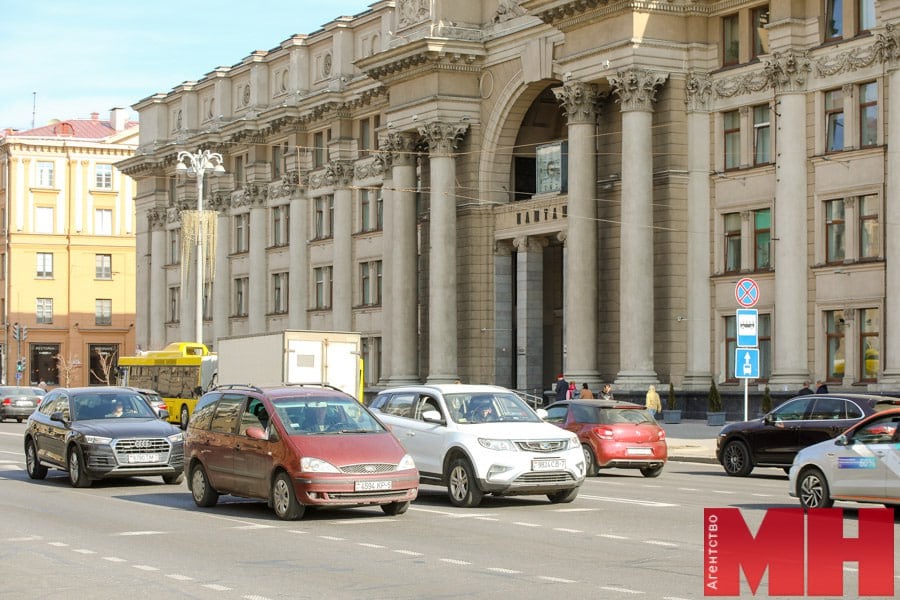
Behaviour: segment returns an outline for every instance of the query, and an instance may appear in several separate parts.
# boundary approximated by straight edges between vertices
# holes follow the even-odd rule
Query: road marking
[[[49,542],[48,545],[49,545],[57,547],[67,547],[70,545],[69,544],[61,542]]]
[[[302,534],[306,534],[309,532],[298,530],[288,530],[289,533],[299,534],[304,535]]]
[[[691,488],[679,487],[681,488],[676,488],[680,491],[688,491],[695,492],[700,490],[696,488]]]
[[[633,499],[613,497],[596,496],[581,494],[577,497],[581,499],[595,500],[628,504],[635,504],[650,507],[675,507],[680,505],[653,501],[649,501]]]
[[[393,552],[400,554],[402,554],[412,556],[423,556],[423,554],[418,552],[406,550],[394,550]]]
[[[769,494],[752,493],[754,494],[750,494],[755,497],[759,497],[764,498],[773,497],[773,495]]]
[[[568,579],[561,578],[549,576],[538,576],[538,580],[539,579],[551,582],[560,583],[576,583],[576,581]]]
[[[598,537],[601,537],[609,539],[624,540],[630,539],[629,537],[611,534],[598,534]]]
[[[322,539],[333,541],[346,541],[346,538],[339,537],[333,536],[324,536],[320,535],[319,538]]]
[[[19,433],[1,432],[0,431],[0,435],[14,436],[17,437],[21,438],[23,434]]]
[[[118,557],[108,556],[104,557],[102,557],[102,559],[110,562],[117,563],[126,562],[126,560]]]
[[[735,493],[734,491],[720,490],[711,490],[713,493],[724,494],[730,495]]]
[[[0,453],[10,454],[21,457],[22,455],[22,453],[17,451],[10,451],[0,450]]]
[[[231,588],[217,584],[203,584],[202,587],[210,589],[214,591],[229,591],[233,589]]]
[[[357,545],[364,547],[366,547],[376,549],[382,549],[386,548],[386,546],[377,544],[367,543],[357,543]]]
[[[231,529],[244,530],[252,530],[273,528],[277,526],[272,525],[262,524],[252,524],[246,525],[236,526]]]
[[[623,588],[610,586],[602,586],[599,588],[608,591],[624,593],[633,594],[644,594],[646,592],[627,588]]]
[[[498,518],[490,517],[476,517],[476,520],[487,521],[495,522],[500,520]]]
[[[656,540],[645,540],[645,543],[654,545],[670,547],[678,547],[678,544],[674,543]]]
[[[0,463],[0,468],[4,469],[5,470],[22,470],[24,469],[20,466],[16,464],[2,463]]]
[[[40,536],[29,536],[25,537],[13,538],[8,538],[3,541],[10,542],[22,542],[40,540]]]
[[[241,597],[245,600],[271,600],[267,597],[258,595],[245,595]]]
[[[552,530],[567,533],[583,533],[583,531],[582,530],[563,528],[555,528]]]
[[[394,518],[378,517],[373,518],[364,518],[357,520],[337,520],[329,522],[330,525],[350,525],[355,526],[363,524],[389,523],[398,520]]]
[[[153,535],[157,535],[164,534],[167,532],[159,531],[130,531],[126,532],[121,532],[113,535],[124,536],[132,536]]]
[[[152,572],[155,571],[159,571],[159,568],[147,565],[132,565],[134,569],[135,568],[144,571]]]
[[[444,558],[439,558],[440,561],[452,564],[466,566],[466,565],[470,565],[473,563],[465,561],[456,559]]]
[[[96,554],[96,552],[88,549],[73,549],[74,552],[81,554],[87,555]]]
[[[557,512],[585,512],[596,511],[599,509],[595,508],[566,508],[564,509],[557,509]]]
[[[506,574],[521,574],[521,571],[511,569],[494,567],[489,567],[485,570],[489,571]]]
[[[193,578],[185,575],[177,574],[167,574],[166,577],[179,581],[191,581],[194,579]]]
[[[538,524],[523,522],[513,522],[514,525],[517,525],[527,527],[540,527],[543,525]]]

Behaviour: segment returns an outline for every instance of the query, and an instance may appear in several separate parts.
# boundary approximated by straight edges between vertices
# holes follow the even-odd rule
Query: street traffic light
[[[16,369],[18,372],[23,372],[25,368],[25,363],[24,359],[19,359],[17,360]]]

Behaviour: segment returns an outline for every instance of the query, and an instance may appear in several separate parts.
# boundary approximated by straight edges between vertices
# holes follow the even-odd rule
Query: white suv
[[[552,503],[572,502],[585,478],[585,461],[578,438],[572,433],[547,423],[518,396],[504,387],[454,384],[411,386],[389,389],[379,393],[370,406],[402,443],[417,465],[422,482],[447,486],[451,503],[463,507],[478,506],[485,492],[497,495],[527,495],[546,494]]]

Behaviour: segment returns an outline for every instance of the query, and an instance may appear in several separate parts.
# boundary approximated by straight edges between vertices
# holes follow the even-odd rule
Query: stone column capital
[[[625,71],[619,71],[614,75],[610,76],[609,80],[613,87],[613,91],[616,95],[622,111],[641,111],[648,112],[652,111],[652,105],[655,100],[657,89],[667,80],[668,74],[643,69],[633,68]]]
[[[900,66],[900,33],[894,23],[887,23],[885,29],[885,33],[876,33],[874,43],[876,55],[887,67],[889,71],[897,70]]]
[[[540,251],[548,246],[549,242],[546,238],[542,237],[519,236],[512,240],[512,244],[515,249],[520,252],[536,252]]]
[[[713,86],[712,79],[708,73],[692,70],[688,73],[685,85],[685,103],[687,112],[708,112],[710,109],[710,102]]]
[[[209,199],[208,204],[209,208],[218,212],[226,213],[231,207],[231,195],[226,193],[216,193]]]
[[[149,209],[147,215],[150,231],[160,231],[164,229],[167,222],[167,209],[160,207]]]
[[[434,121],[419,128],[419,134],[426,140],[432,156],[449,155],[456,149],[459,141],[468,129],[468,125],[464,123],[451,123],[439,121]]]
[[[598,104],[602,97],[596,85],[578,81],[568,81],[561,87],[552,89],[555,96],[562,106],[569,124],[594,124],[599,114],[599,108]]]
[[[382,139],[380,146],[383,151],[381,154],[382,158],[385,162],[385,167],[388,171],[391,166],[414,166],[416,158],[415,151],[416,145],[418,141],[418,136],[412,132],[388,132]]]
[[[811,69],[811,63],[807,51],[796,52],[792,49],[782,53],[774,52],[771,60],[766,61],[764,65],[764,71],[769,83],[773,87],[776,94],[781,93],[802,92],[806,90],[807,79]]]
[[[339,187],[348,187],[352,181],[354,171],[352,161],[343,161],[335,160],[328,163],[324,166],[324,184]]]

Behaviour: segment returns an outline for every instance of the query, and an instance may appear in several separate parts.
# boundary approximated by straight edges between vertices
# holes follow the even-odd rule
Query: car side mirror
[[[543,408],[537,408],[535,412],[540,419],[545,420],[546,420],[549,414],[547,410]]]
[[[763,418],[765,424],[770,425],[775,421],[774,416],[770,413],[769,413],[764,416],[764,420]]]
[[[170,414],[167,410],[163,409],[161,409],[159,415],[159,419],[164,420],[168,420],[170,415]]]
[[[249,438],[259,440],[267,440],[268,436],[265,430],[260,427],[252,426],[247,428],[245,433]]]
[[[55,421],[60,422],[65,424],[66,420],[63,413],[64,412],[59,411],[51,413],[50,418],[51,421]]]
[[[427,410],[422,413],[422,419],[427,422],[434,423],[443,424],[443,420],[439,411],[435,410]]]
[[[846,435],[845,434],[841,434],[835,438],[835,445],[840,446],[846,446],[850,443]]]

